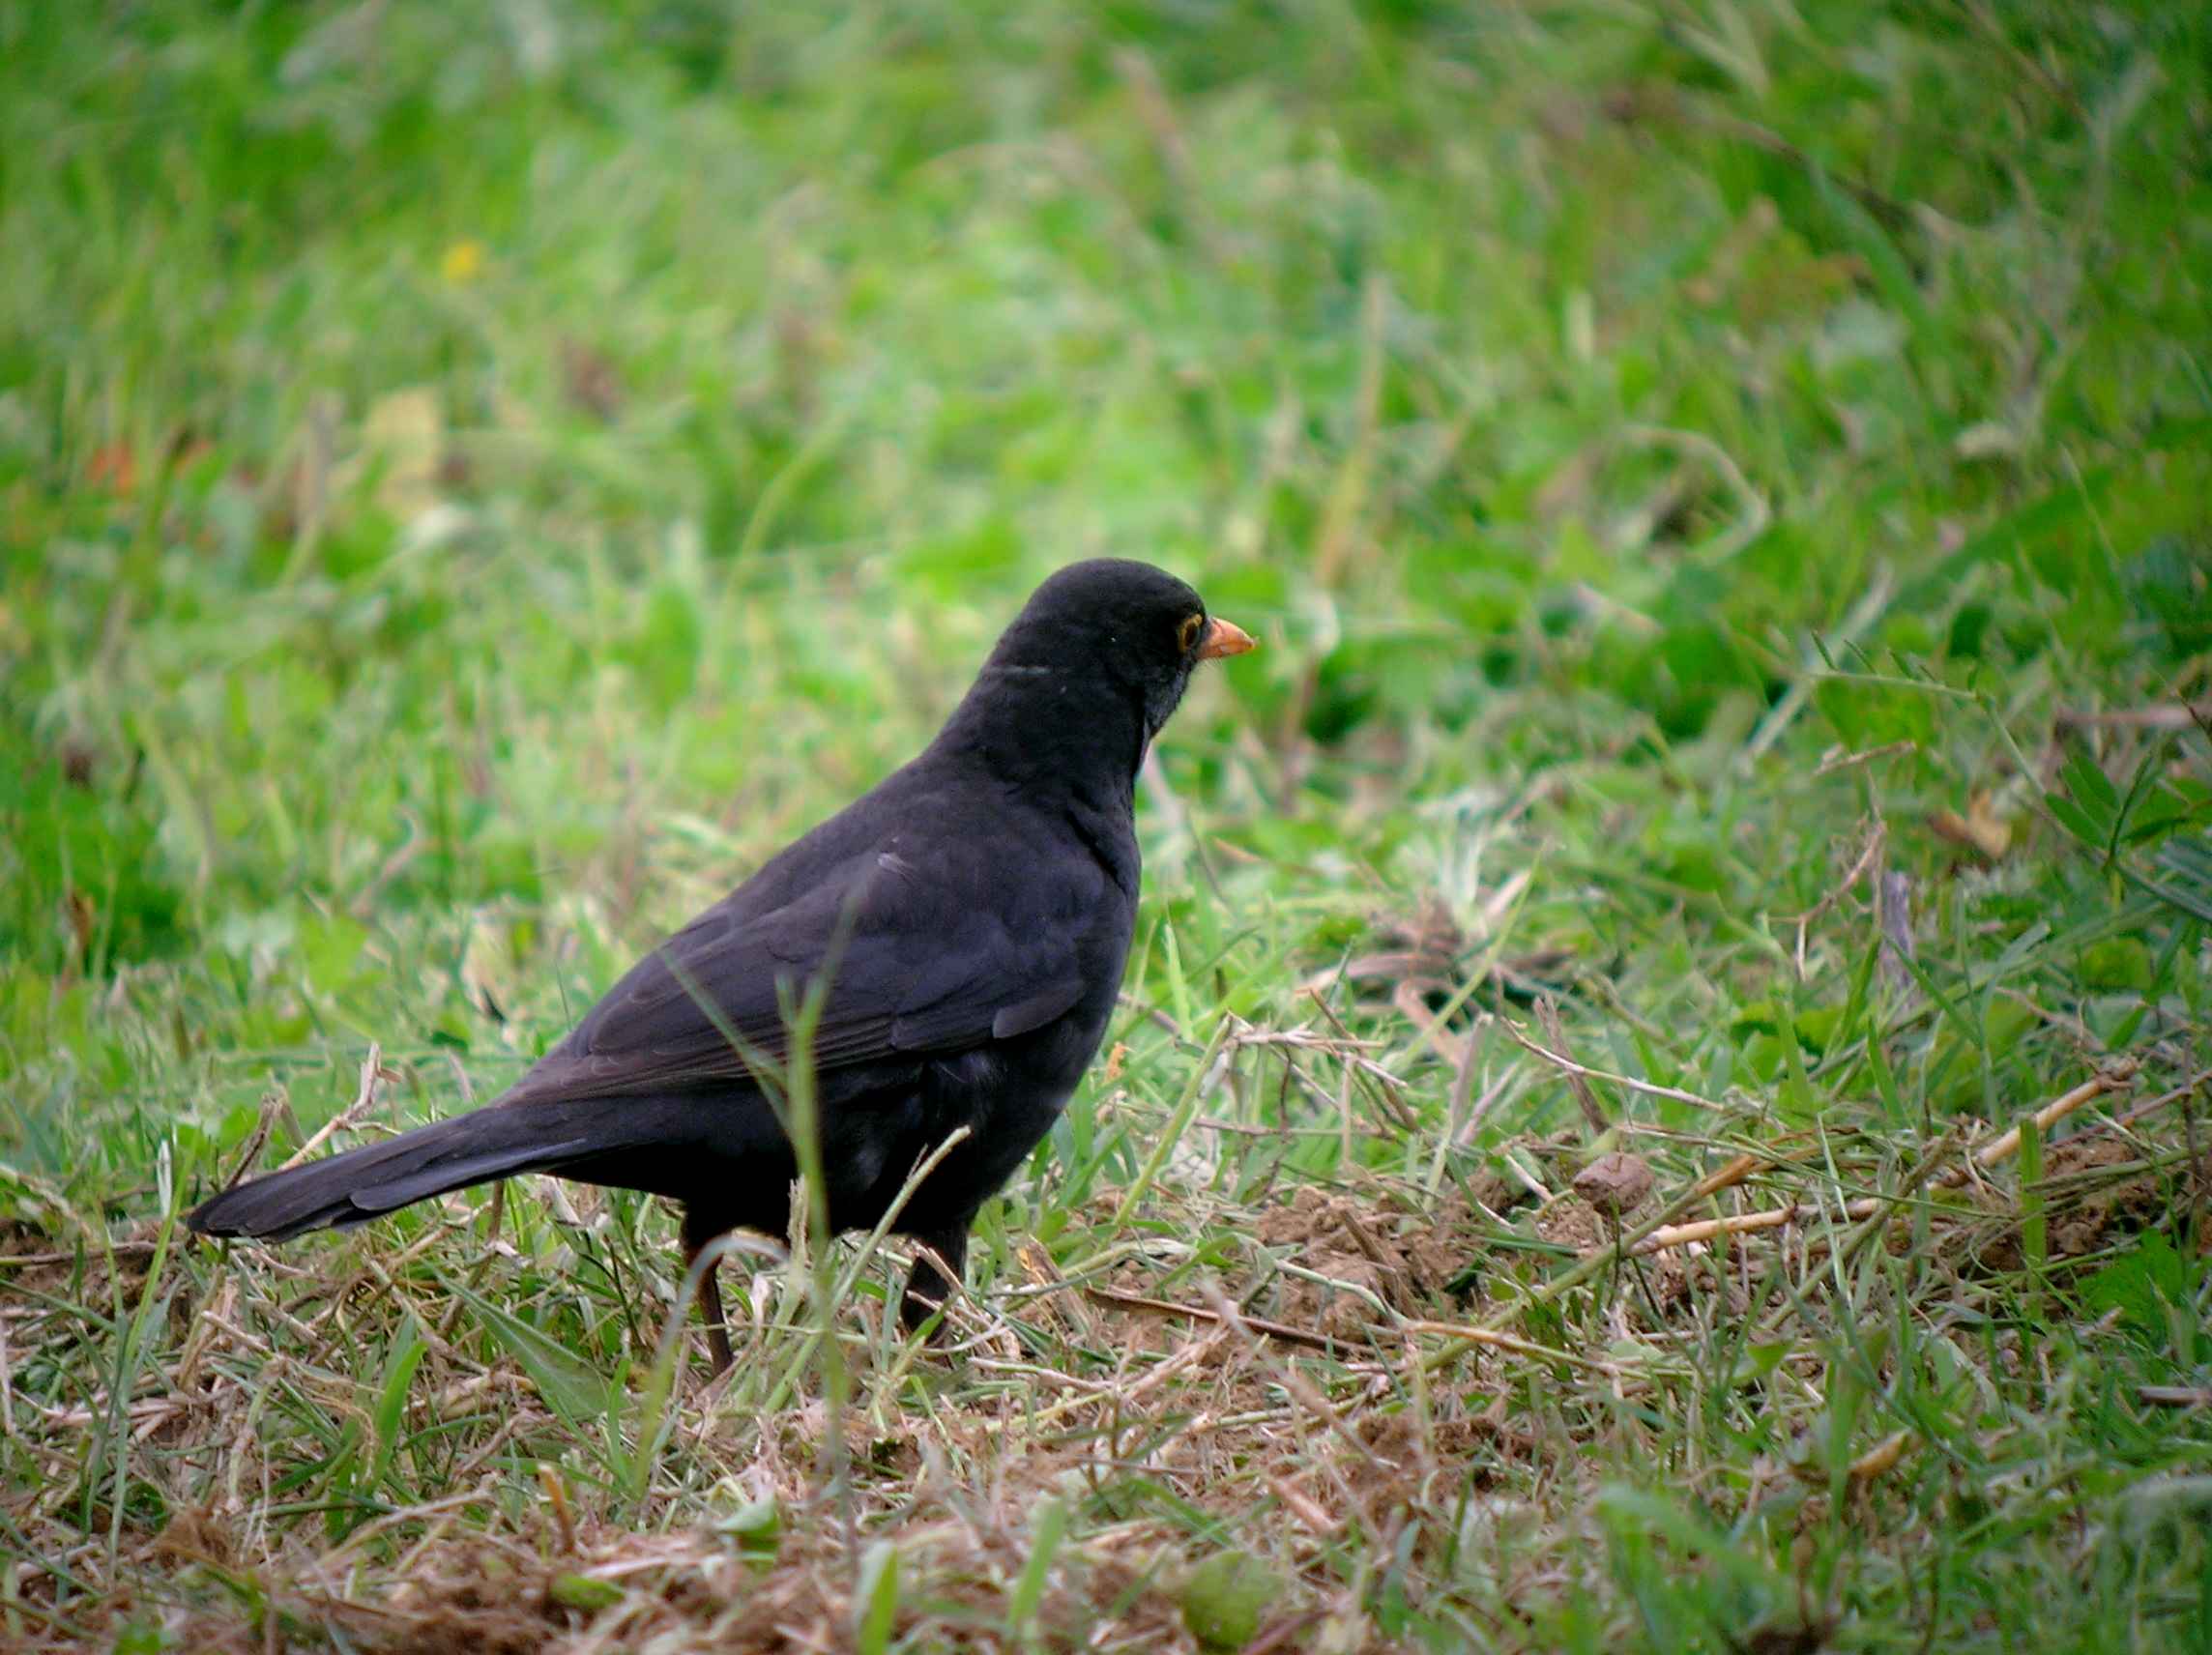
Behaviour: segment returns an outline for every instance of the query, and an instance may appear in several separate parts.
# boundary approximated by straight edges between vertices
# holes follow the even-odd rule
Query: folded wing
[[[828,981],[811,1049],[819,1071],[913,1055],[963,1050],[1031,1032],[1071,1009],[1084,993],[1077,944],[1090,893],[1068,887],[1041,906],[1034,892],[978,906],[972,893],[992,885],[919,866],[891,852],[874,852],[849,862],[783,907],[756,913],[734,898],[710,910],[634,967],[504,1099],[503,1103],[652,1094],[754,1078],[756,1059],[780,1067],[791,1058],[791,1020],[813,984]]]

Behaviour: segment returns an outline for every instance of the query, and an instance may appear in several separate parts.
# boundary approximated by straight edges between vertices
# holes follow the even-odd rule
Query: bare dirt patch
[[[2193,1178],[2187,1163],[2168,1157],[2164,1165],[2146,1158],[2140,1147],[2111,1133],[2085,1134],[2052,1147],[2047,1156],[2043,1185],[2048,1254],[2053,1260],[2085,1259],[2131,1235],[2165,1225],[2173,1217],[2176,1201],[2187,1204],[2193,1191],[2212,1184],[2212,1154],[2199,1159]],[[1963,1231],[1963,1240],[1981,1268],[2001,1272],[2020,1269],[2024,1263],[2019,1200],[2013,1193],[1989,1190],[1976,1199],[1988,1217]]]
[[[1446,1199],[1433,1217],[1392,1209],[1368,1199],[1304,1186],[1289,1202],[1265,1210],[1255,1227],[1258,1240],[1280,1264],[1292,1264],[1299,1273],[1279,1272],[1266,1296],[1271,1318],[1335,1338],[1358,1339],[1388,1321],[1385,1310],[1409,1317],[1439,1314],[1449,1307],[1447,1286],[1473,1253],[1467,1204],[1457,1194]]]

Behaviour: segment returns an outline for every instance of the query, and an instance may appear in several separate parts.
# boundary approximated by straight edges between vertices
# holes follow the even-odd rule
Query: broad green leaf
[[[456,1283],[449,1283],[451,1292],[471,1308],[487,1331],[519,1361],[550,1408],[570,1425],[580,1428],[600,1423],[619,1404],[619,1394],[609,1379],[549,1336]]]

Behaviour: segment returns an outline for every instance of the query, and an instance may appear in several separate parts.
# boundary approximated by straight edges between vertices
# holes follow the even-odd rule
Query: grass
[[[2212,20],[2193,7],[1696,1],[1500,7],[882,5],[834,15],[676,0],[472,7],[0,3],[0,1617],[12,1647],[977,1647],[2188,1649],[2212,1640],[2212,1373],[2206,1212],[2212,695]],[[1111,551],[1170,565],[1266,643],[1193,694],[1142,790],[1147,899],[1113,1049],[981,1229],[949,1358],[897,1339],[882,1257],[732,1254],[740,1367],[702,1391],[696,1330],[655,1365],[681,1292],[669,1215],[636,1198],[518,1183],[273,1252],[188,1245],[174,1214],[227,1176],[493,1095],[640,949],[921,743],[1026,588],[1062,560]]]

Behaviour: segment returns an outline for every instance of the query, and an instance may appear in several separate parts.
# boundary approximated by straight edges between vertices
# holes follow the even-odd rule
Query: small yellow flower
[[[485,260],[485,251],[481,243],[473,239],[463,239],[449,246],[441,258],[441,272],[446,280],[456,285],[470,283],[481,275]]]

